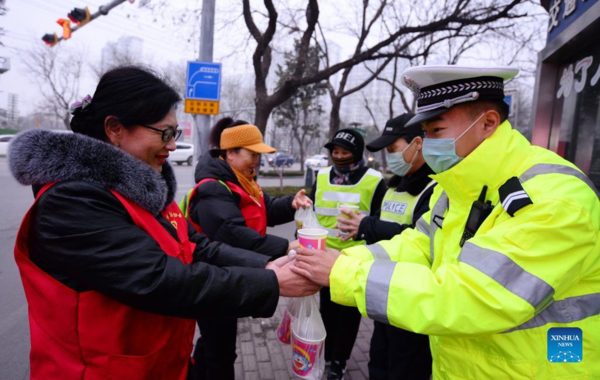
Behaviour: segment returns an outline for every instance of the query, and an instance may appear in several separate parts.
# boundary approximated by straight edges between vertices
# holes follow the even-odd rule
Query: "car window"
[[[0,142],[6,142],[10,141],[13,137],[14,136],[1,136],[0,138]]]
[[[181,145],[177,144],[176,147],[176,149],[190,149],[190,147],[186,145]]]

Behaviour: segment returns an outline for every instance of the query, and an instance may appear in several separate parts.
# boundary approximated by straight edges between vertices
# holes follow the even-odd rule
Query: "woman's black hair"
[[[70,124],[73,131],[104,141],[108,141],[105,131],[105,119],[109,116],[114,116],[127,128],[142,124],[153,124],[163,119],[175,105],[181,101],[181,97],[165,80],[148,68],[133,66],[124,66],[112,69],[104,74],[99,82],[90,104],[82,110],[81,108],[74,111]]]
[[[210,132],[209,139],[210,149],[219,150],[222,157],[225,158],[227,152],[220,149],[220,142],[222,133],[225,129],[246,124],[251,124],[246,121],[242,120],[234,120],[229,117],[224,117],[216,122],[212,128]],[[234,150],[239,151],[239,147]]]

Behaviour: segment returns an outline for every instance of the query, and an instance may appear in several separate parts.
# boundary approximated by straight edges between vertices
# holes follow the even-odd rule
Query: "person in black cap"
[[[327,247],[341,249],[365,244],[365,240],[342,239],[341,232],[337,227],[337,220],[340,213],[340,206],[359,207],[354,211],[368,216],[376,212],[379,208],[386,191],[386,186],[381,173],[366,166],[363,157],[365,143],[361,134],[353,129],[344,129],[337,132],[331,142],[325,145],[329,152],[334,165],[319,170],[310,197],[314,201],[316,215],[321,226],[328,231]],[[325,345],[325,358],[331,365],[327,379],[331,380],[342,379],[345,372],[346,362],[349,358],[357,335],[361,317],[356,308],[337,305],[331,301],[329,288],[323,287],[320,294],[320,308],[327,334]]]
[[[378,241],[391,239],[407,228],[413,228],[420,217],[429,210],[429,202],[435,183],[429,176],[434,173],[424,161],[422,150],[424,133],[420,125],[406,126],[406,123],[415,115],[409,112],[388,121],[381,136],[366,146],[369,151],[376,152],[386,148],[389,168],[394,175],[388,182],[388,189],[382,203],[380,212],[370,216],[348,213],[347,217],[338,217],[338,225],[340,230],[347,233],[342,239],[357,237],[372,245]],[[431,374],[431,357],[428,337],[391,326],[375,320],[370,352],[369,374],[370,380],[413,379],[428,379]]]

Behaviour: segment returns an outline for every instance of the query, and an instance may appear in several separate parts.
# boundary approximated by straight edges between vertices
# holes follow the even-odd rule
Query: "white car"
[[[14,135],[1,135],[0,138],[0,156],[7,156],[8,152],[8,147],[10,143],[11,140],[13,139]]]
[[[319,154],[317,154],[305,160],[305,166],[310,167],[324,167],[328,166],[328,159],[327,155]]]
[[[190,166],[193,164],[194,149],[194,145],[192,144],[177,142],[175,151],[169,153],[169,161],[174,162],[179,165],[186,163]]]

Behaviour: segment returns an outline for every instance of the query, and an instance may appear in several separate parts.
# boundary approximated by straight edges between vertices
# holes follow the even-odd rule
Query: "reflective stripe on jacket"
[[[341,249],[352,246],[365,243],[364,240],[356,241],[352,240],[344,241],[337,237],[339,230],[335,228],[339,213],[338,204],[343,203],[359,206],[359,212],[370,215],[372,200],[378,185],[382,179],[381,173],[372,169],[368,169],[363,176],[360,181],[353,185],[336,185],[330,183],[330,178],[331,166],[323,169],[319,170],[316,181],[315,210],[316,215],[319,222],[322,227],[328,230],[329,234],[327,238],[327,246],[336,249]]]
[[[372,245],[349,248],[335,263],[330,278],[332,300],[343,305],[356,305],[365,316],[408,330],[430,335],[434,379],[600,379],[600,196],[589,179],[571,163],[548,150],[533,146],[506,121],[498,129],[466,158],[450,170],[432,177],[438,182],[430,203],[431,210],[417,222],[416,228],[407,230],[393,239]],[[548,330],[555,327],[576,327],[582,330],[583,356],[580,362],[551,363],[548,351]],[[495,207],[474,236],[461,248],[459,244],[472,203],[477,199],[484,185],[488,185],[487,198]],[[511,218],[499,201],[498,189],[511,177],[517,177],[533,203],[519,210]]]
[[[135,309],[95,291],[78,292],[68,287],[46,273],[29,259],[28,237],[34,204],[24,218],[18,234],[15,249],[15,257],[20,273],[29,307],[31,346],[30,361],[31,379],[99,379],[116,378],[134,380],[167,378],[185,380],[187,376],[196,320],[165,316]],[[187,223],[177,205],[173,202],[162,211],[163,216],[177,229],[178,241],[165,230],[151,213],[111,189],[112,194],[123,204],[135,224],[150,235],[167,255],[176,257],[185,264],[191,264],[194,245],[188,241]],[[37,194],[36,202],[51,185],[46,186]]]

